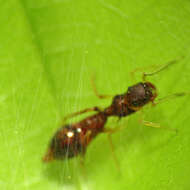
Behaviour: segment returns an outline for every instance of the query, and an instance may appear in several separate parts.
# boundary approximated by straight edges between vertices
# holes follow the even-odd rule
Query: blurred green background
[[[190,79],[189,49],[190,39],[190,0],[148,0],[144,1],[136,0],[96,0],[92,1],[82,0],[0,0],[0,104],[0,189],[12,190],[43,189],[49,190],[56,189],[80,189],[101,190],[106,189],[161,190],[188,190],[190,186],[190,137],[189,117],[190,107],[189,96],[171,100],[153,108],[149,107],[143,110],[146,120],[159,123],[163,126],[178,129],[178,133],[146,127],[139,124],[140,113],[118,121],[114,118],[109,120],[107,127],[123,127],[113,137],[115,153],[120,163],[120,173],[115,164],[106,134],[99,135],[88,148],[84,168],[81,167],[78,159],[62,162],[57,161],[49,164],[43,164],[41,159],[47,148],[48,143],[53,134],[60,125],[63,116],[69,113],[97,105],[103,107],[109,105],[111,100],[99,100],[93,93],[90,83],[90,78],[93,73],[96,77],[96,84],[99,92],[107,94],[117,94],[125,92],[128,86],[141,80],[141,75],[139,71],[135,76],[135,80],[131,79],[130,72],[136,68],[143,67],[142,71],[149,71],[148,66],[153,65],[162,65],[184,54],[184,59],[174,66],[149,79],[157,85],[160,97],[164,96],[173,92],[190,91],[189,85]],[[86,115],[73,119],[73,122],[86,116]]]

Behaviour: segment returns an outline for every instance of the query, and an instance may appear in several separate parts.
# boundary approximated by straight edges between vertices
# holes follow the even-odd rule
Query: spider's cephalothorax
[[[119,118],[127,116],[133,113],[134,113],[140,109],[145,105],[150,102],[153,102],[157,95],[155,86],[152,83],[148,82],[143,83],[141,82],[129,87],[127,92],[123,94],[114,96],[111,106],[107,107],[104,111],[106,115],[111,116],[118,116]]]
[[[143,83],[141,82],[128,88],[127,95],[127,101],[128,107],[132,109],[133,110],[138,110],[145,105],[150,102],[153,102],[157,95],[155,86],[152,83],[148,82]]]

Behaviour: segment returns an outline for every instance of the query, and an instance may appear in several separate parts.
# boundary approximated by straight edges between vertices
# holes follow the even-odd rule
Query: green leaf
[[[117,118],[111,118],[105,127],[122,127],[113,137],[114,151],[120,166],[120,172],[116,166],[112,152],[106,134],[101,134],[89,145],[85,159],[85,166],[81,168],[79,159],[75,159],[61,162],[57,161],[47,164],[42,163],[42,159],[52,135],[60,126],[62,117],[70,113],[89,107],[97,106],[104,107],[108,106],[112,100],[99,100],[93,93],[89,80],[92,75],[96,76],[96,84],[99,92],[113,95],[126,92],[127,88],[134,83],[142,80],[142,72],[153,70],[149,66],[156,65],[161,65],[185,55],[185,58],[166,70],[148,79],[158,87],[160,98],[175,92],[189,92],[190,72],[189,60],[190,28],[190,0],[162,0],[158,1],[150,0],[145,1],[99,0],[94,1],[80,0],[8,0],[0,2],[0,21],[1,25],[0,36],[0,105],[1,109],[0,130],[1,151],[0,189],[36,189],[99,189],[135,189],[144,190],[161,189],[184,190],[189,188],[190,160],[189,96],[172,99],[153,108],[149,106],[142,111],[146,120],[158,123],[162,126],[178,130],[177,134],[170,131],[145,127],[138,122],[142,114],[136,114],[117,122]],[[130,72],[137,68],[142,68],[140,72],[135,73],[135,79],[130,78]],[[86,115],[74,118],[73,122],[85,117]]]

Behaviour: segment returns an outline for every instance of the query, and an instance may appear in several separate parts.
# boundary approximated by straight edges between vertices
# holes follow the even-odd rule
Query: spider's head
[[[148,82],[141,83],[143,82],[139,83],[136,83],[138,84],[132,86],[128,88],[127,95],[128,106],[134,110],[138,110],[139,109],[145,105],[150,102],[153,102],[157,95],[155,86],[152,83]]]

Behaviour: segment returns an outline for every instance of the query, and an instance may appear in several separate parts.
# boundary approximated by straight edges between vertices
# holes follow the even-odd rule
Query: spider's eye
[[[146,91],[146,95],[150,95],[150,92],[148,91]]]
[[[133,101],[132,104],[134,106],[138,106],[138,102],[137,101]]]

